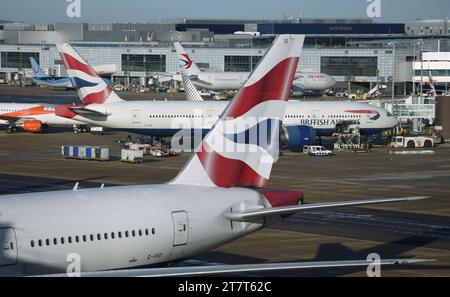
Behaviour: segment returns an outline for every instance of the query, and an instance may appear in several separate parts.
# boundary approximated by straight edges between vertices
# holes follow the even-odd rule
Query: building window
[[[257,65],[261,58],[261,56],[225,56],[224,59],[224,70],[227,72],[251,72],[255,67]]]
[[[322,56],[321,59],[321,72],[336,76],[377,76],[378,61],[378,57],[342,57],[336,56],[330,57]]]
[[[122,71],[128,71],[149,72],[166,72],[166,55],[146,55],[126,54],[122,54]]]
[[[39,53],[33,52],[1,52],[1,67],[4,68],[18,68],[16,69],[23,68],[21,69],[27,68],[31,69],[30,57],[32,57],[37,61],[39,61]]]

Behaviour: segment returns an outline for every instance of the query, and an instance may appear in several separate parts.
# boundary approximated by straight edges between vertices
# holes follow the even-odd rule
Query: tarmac
[[[382,268],[382,276],[450,276],[450,145],[442,145],[433,149],[434,154],[416,155],[393,155],[390,148],[375,148],[369,153],[340,153],[332,157],[311,157],[297,153],[285,152],[273,169],[270,182],[270,187],[293,188],[305,189],[305,203],[311,203],[386,197],[419,196],[432,196],[425,200],[360,207],[340,208],[299,213],[253,234],[195,258],[201,264],[221,263],[234,264],[326,260],[348,260],[365,259],[371,253],[378,253],[383,258],[413,258],[432,259],[436,261],[404,266]],[[120,162],[120,140],[125,140],[129,134],[117,131],[107,131],[106,135],[74,134],[69,131],[52,130],[39,134],[24,133],[10,134],[0,130],[0,195],[4,194],[71,189],[77,181],[81,188],[104,186],[163,183],[176,176],[189,156],[186,152],[176,157],[161,158],[146,156],[142,164],[132,164]],[[112,159],[108,162],[89,161],[65,159],[61,156],[61,145],[97,145],[110,148]],[[254,276],[366,276],[365,268],[297,270],[279,272],[247,274]],[[54,92],[61,92],[65,99],[71,96],[70,91],[49,91],[41,93],[51,100],[56,100]],[[9,100],[7,92],[0,88],[0,101]],[[14,90],[13,99],[29,96]]]

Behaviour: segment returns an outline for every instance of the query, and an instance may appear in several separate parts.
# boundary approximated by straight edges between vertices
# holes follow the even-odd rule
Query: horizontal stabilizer
[[[417,259],[383,259],[378,262],[370,262],[366,260],[332,261],[295,262],[289,263],[246,264],[240,265],[228,265],[206,266],[156,268],[121,270],[116,270],[92,272],[81,273],[80,277],[158,277],[181,276],[195,276],[234,273],[239,273],[258,272],[283,270],[302,269],[327,268],[350,267],[364,267],[375,264],[384,265],[399,265],[433,261],[435,260]],[[67,274],[58,274],[56,275],[44,275],[46,276],[65,277]]]
[[[110,115],[110,113],[102,112],[82,107],[72,106],[74,107],[69,107],[70,110],[75,113],[79,115],[87,118],[94,117],[106,117]]]
[[[360,200],[353,201],[333,202],[327,203],[305,204],[301,205],[289,206],[266,208],[262,208],[253,210],[235,211],[223,213],[225,218],[231,221],[248,221],[256,219],[276,216],[281,215],[287,215],[307,210],[316,209],[329,208],[351,206],[366,205],[384,203],[395,202],[408,201],[412,201],[430,198],[429,196],[419,196],[415,197],[389,198],[380,199]]]

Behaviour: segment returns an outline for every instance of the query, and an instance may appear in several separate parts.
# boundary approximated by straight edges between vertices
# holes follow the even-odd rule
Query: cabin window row
[[[203,115],[150,115],[150,118],[203,118]]]
[[[40,246],[38,247],[45,246],[55,245],[62,244],[60,245],[69,244],[84,242],[90,242],[103,240],[116,239],[147,236],[156,234],[155,228],[151,228],[151,230],[147,229],[142,230],[142,229],[127,231],[121,231],[101,234],[101,233],[86,235],[78,235],[74,236],[64,237],[49,239],[38,239],[37,241],[33,240],[30,241],[30,246],[33,247]]]
[[[361,115],[328,115],[329,118],[361,118]],[[306,116],[300,115],[286,115],[285,118],[306,118]],[[308,115],[307,118],[308,118],[312,117]],[[324,118],[324,116],[321,117]]]

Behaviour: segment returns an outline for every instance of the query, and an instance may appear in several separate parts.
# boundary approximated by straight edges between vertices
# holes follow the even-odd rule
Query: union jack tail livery
[[[275,39],[272,46],[252,73],[247,81],[234,98],[204,140],[180,173],[171,183],[178,184],[184,184],[221,187],[226,188],[238,186],[259,187],[267,187],[272,166],[278,156],[280,123],[284,115],[304,41],[304,35],[281,35]]]
[[[197,66],[192,60],[179,42],[174,42],[174,46],[179,57],[180,64],[182,69],[186,75],[190,76],[194,76],[198,75],[201,71],[200,70]]]
[[[57,44],[57,47],[68,74],[68,76],[72,78],[73,83],[77,89],[79,97],[85,105],[94,104],[98,104],[118,102],[122,100],[88,64],[69,44],[65,43],[66,44]]]

